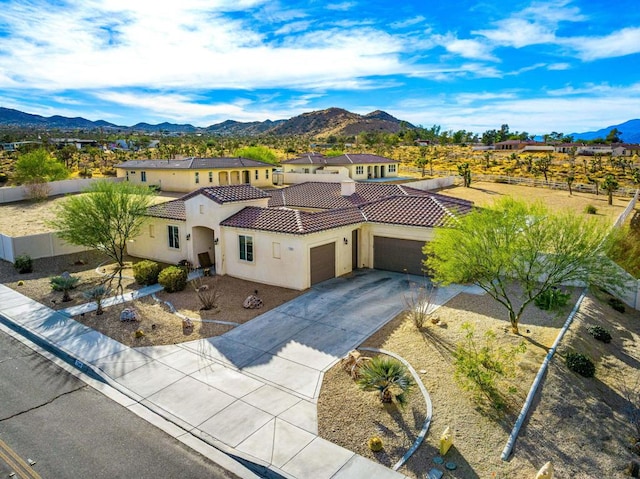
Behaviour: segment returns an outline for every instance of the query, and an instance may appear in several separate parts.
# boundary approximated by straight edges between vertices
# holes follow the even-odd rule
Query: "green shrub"
[[[14,262],[14,266],[20,274],[32,273],[33,269],[32,260],[30,256],[26,254],[20,255],[15,258]]]
[[[384,356],[376,356],[362,366],[359,372],[360,376],[356,383],[362,390],[378,392],[381,402],[386,403],[394,403],[403,406],[407,400],[406,394],[413,388],[415,384],[410,373],[404,365],[398,360]]]
[[[515,374],[514,366],[517,362],[517,356],[526,351],[526,345],[523,341],[518,344],[507,349],[498,345],[495,333],[489,330],[485,332],[485,345],[479,345],[474,337],[475,332],[472,323],[463,323],[462,328],[465,333],[465,341],[458,344],[454,353],[455,363],[455,370],[454,377],[462,387],[475,393],[477,399],[486,399],[496,409],[501,409],[504,405],[504,394],[500,390],[498,381],[502,378],[511,377]]]
[[[570,297],[570,293],[564,293],[556,288],[550,288],[542,294],[536,298],[534,302],[540,309],[545,310],[552,310],[566,305]]]
[[[187,282],[187,273],[186,269],[176,266],[169,266],[161,271],[158,277],[158,283],[164,287],[165,291],[170,292],[168,293],[185,290]]]
[[[160,265],[153,261],[147,260],[143,260],[133,265],[133,269],[134,277],[137,283],[141,285],[150,285],[158,283],[158,277],[162,269]]]
[[[594,338],[605,343],[610,343],[612,338],[610,332],[606,329],[598,325],[590,326],[587,330]]]
[[[611,297],[608,301],[608,304],[615,310],[621,313],[625,313],[626,309],[624,302],[619,299],[615,297]]]
[[[587,205],[585,208],[585,213],[593,215],[597,214],[597,209],[595,206],[591,205]]]
[[[566,362],[567,366],[570,370],[575,372],[585,377],[593,377],[595,374],[595,366],[593,362],[585,355],[581,353],[571,352],[566,355]]]

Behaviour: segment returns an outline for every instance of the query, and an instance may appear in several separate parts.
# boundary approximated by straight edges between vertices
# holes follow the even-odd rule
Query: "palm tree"
[[[411,375],[403,364],[395,359],[382,356],[376,356],[362,366],[359,372],[360,376],[357,382],[360,388],[366,391],[375,391],[379,393],[381,402],[386,403],[396,403],[402,406],[407,402],[406,395],[415,385]]]
[[[54,291],[62,291],[63,295],[62,302],[67,302],[71,300],[69,293],[69,291],[75,288],[80,279],[79,277],[73,277],[67,273],[60,276],[51,277],[50,282],[51,286]]]
[[[96,302],[97,306],[96,315],[100,315],[103,314],[102,303],[103,299],[110,293],[110,289],[105,285],[101,284],[87,290],[83,294],[85,298]]]

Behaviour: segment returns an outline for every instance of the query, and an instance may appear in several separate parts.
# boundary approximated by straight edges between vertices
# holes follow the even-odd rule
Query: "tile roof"
[[[456,216],[467,214],[472,210],[472,203],[463,204],[450,201],[445,196],[432,196],[401,196],[384,199],[360,206],[360,208],[368,222],[424,227],[440,227],[450,225]]]
[[[204,187],[189,193],[180,198],[183,201],[201,194],[219,204],[241,201],[245,201],[257,199],[269,198],[270,195],[259,189],[248,184],[243,184],[239,185],[234,185],[210,187]]]
[[[350,196],[341,196],[341,185],[337,183],[325,183],[307,182],[272,191],[269,206],[274,207],[284,206],[289,207],[328,209],[350,207],[392,196],[404,195],[422,196],[431,194],[424,191],[395,184],[369,183],[355,183],[356,192]]]
[[[197,158],[192,157],[178,160],[175,159],[171,160],[167,159],[163,160],[130,160],[116,165],[116,168],[133,168],[156,169],[176,169],[187,170],[206,169],[247,168],[270,167],[275,166],[269,163],[240,157]]]
[[[186,221],[186,214],[184,202],[182,199],[178,199],[167,202],[154,205],[147,209],[147,216],[184,221]]]
[[[329,166],[355,164],[378,164],[382,163],[389,164],[395,164],[399,161],[376,155],[368,154],[345,154],[334,157],[326,157],[322,155],[307,154],[295,159],[287,160],[280,162],[283,164],[302,164],[325,165]]]
[[[436,227],[447,226],[456,216],[470,212],[473,206],[471,202],[398,185],[356,183],[356,193],[345,198],[341,195],[340,183],[305,183],[266,193],[249,185],[237,185],[202,188],[173,201],[149,207],[148,216],[186,221],[184,201],[200,194],[219,204],[271,197],[268,209],[249,205],[220,223],[224,226],[292,234],[307,234],[353,224],[368,222],[423,227]],[[289,207],[317,208],[322,211],[310,212],[297,210]]]
[[[313,213],[284,208],[269,208],[247,207],[221,222],[221,226],[226,226],[257,230],[294,234],[307,234],[353,224],[361,223],[365,221],[361,211],[357,208],[350,208],[324,211]]]

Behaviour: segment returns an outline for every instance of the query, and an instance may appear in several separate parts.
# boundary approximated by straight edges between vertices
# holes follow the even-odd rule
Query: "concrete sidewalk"
[[[309,292],[242,325],[221,336],[169,346],[129,348],[0,284],[0,315],[56,346],[64,353],[86,364],[92,365],[132,399],[132,411],[143,405],[181,427],[183,434],[197,436],[221,450],[290,478],[401,478],[405,476],[318,437],[316,404],[324,371],[406,307],[404,297],[408,289],[408,279],[402,274],[368,270],[355,272],[349,278],[337,278],[318,285]],[[461,291],[461,287],[439,289],[435,303],[442,304]]]

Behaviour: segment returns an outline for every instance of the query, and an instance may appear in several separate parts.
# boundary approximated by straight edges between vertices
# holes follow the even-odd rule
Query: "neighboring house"
[[[348,273],[357,268],[374,268],[422,275],[422,246],[433,237],[435,228],[449,225],[459,215],[468,213],[472,207],[472,202],[448,197],[398,185],[358,183],[347,179],[341,183],[303,183],[267,193],[250,185],[204,187],[188,194],[179,199],[150,207],[147,221],[140,236],[128,245],[128,252],[132,255],[175,264],[184,259],[199,267],[202,257],[208,255],[217,273],[262,283],[303,290],[318,282]]]
[[[137,184],[157,185],[164,191],[187,192],[206,186],[217,186],[247,184],[258,186],[273,186],[272,179],[272,164],[245,158],[188,158],[181,160],[135,160],[127,161],[116,166],[117,176]]]
[[[399,161],[371,154],[345,154],[334,157],[327,157],[320,154],[308,154],[294,159],[282,161],[285,184],[293,184],[314,181],[339,182],[347,178],[364,181],[370,179],[398,177],[399,167]],[[321,178],[309,175],[326,175]]]

